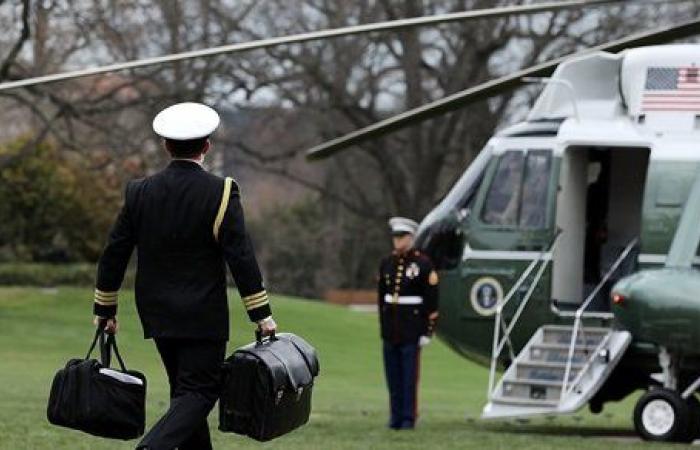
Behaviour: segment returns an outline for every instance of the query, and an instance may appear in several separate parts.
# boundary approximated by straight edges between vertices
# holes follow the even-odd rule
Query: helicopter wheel
[[[698,432],[698,424],[700,424],[700,405],[695,397],[691,396],[688,400],[684,400],[676,391],[663,388],[657,388],[649,391],[640,398],[635,406],[633,420],[636,431],[644,440],[670,442],[693,442]]]

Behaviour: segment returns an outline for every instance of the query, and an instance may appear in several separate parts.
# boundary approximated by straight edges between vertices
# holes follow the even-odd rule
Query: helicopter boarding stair
[[[590,304],[603,286],[629,254],[636,243],[635,239],[626,247],[598,285],[575,312],[557,312],[561,316],[573,319],[573,325],[544,325],[537,330],[518,355],[514,354],[510,336],[544,272],[548,262],[543,253],[530,264],[496,310],[491,368],[489,383],[488,402],[483,411],[482,417],[492,419],[522,417],[545,414],[562,414],[574,412],[587,404],[603,385],[615,368],[632,340],[630,333],[604,326],[585,326],[584,319],[592,319],[600,323],[610,323],[613,314],[606,312],[589,311]],[[508,302],[539,263],[539,269],[509,323],[504,318],[503,311]],[[500,380],[496,384],[496,368],[502,353],[507,346],[511,363]],[[556,245],[556,239],[550,250]]]

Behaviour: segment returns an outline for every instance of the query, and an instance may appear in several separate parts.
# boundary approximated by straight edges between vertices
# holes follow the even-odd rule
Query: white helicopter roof
[[[645,47],[627,50],[618,54],[596,52],[566,61],[559,65],[529,114],[527,122],[506,129],[495,138],[492,145],[510,137],[533,139],[533,145],[543,138],[554,139],[556,154],[571,146],[640,147],[651,148],[651,159],[700,160],[698,145],[700,138],[700,44],[682,44]]]
[[[603,120],[628,117],[644,127],[657,131],[693,132],[698,128],[697,117],[700,113],[700,44],[680,44],[645,47],[627,50],[618,54],[596,52],[566,61],[559,65],[527,117],[529,121],[554,118],[577,117],[582,120],[596,119]]]
[[[683,116],[693,116],[700,113],[700,45],[686,44],[647,47],[627,50],[622,61],[620,86],[627,105],[628,114],[633,116],[667,113]]]
[[[529,121],[547,119],[571,117],[588,118],[612,118],[623,114],[623,106],[618,83],[618,79],[622,55],[603,52],[597,52],[568,60],[559,65],[552,76],[527,117]]]

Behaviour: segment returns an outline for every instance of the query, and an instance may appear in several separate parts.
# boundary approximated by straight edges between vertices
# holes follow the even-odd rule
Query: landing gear
[[[640,398],[635,407],[633,419],[636,431],[643,439],[653,441],[678,442],[692,442],[698,434],[698,419],[700,415],[700,406],[693,395],[685,401],[678,392],[664,388],[657,388],[649,391]]]
[[[659,353],[659,363],[662,369],[663,387],[652,388],[639,399],[635,407],[633,418],[635,429],[644,440],[672,442],[693,442],[700,434],[700,403],[693,393],[700,387],[700,377],[686,388],[683,392],[679,392],[679,357],[662,347]]]

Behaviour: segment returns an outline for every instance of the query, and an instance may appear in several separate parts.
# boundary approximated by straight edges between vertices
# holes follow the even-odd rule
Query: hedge
[[[44,263],[0,263],[0,286],[31,286],[50,287],[63,285],[93,287],[95,282],[96,265],[91,263],[50,264]],[[134,270],[128,269],[122,286],[128,288],[133,287],[134,281]]]

